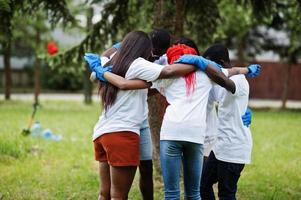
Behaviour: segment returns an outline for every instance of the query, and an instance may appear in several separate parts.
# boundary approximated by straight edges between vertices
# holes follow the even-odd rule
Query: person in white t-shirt
[[[103,82],[100,87],[100,93],[104,109],[97,123],[94,128],[93,138],[95,150],[95,158],[99,161],[100,167],[100,175],[101,183],[100,199],[119,198],[126,199],[134,177],[136,169],[139,164],[139,136],[141,124],[147,117],[147,105],[146,107],[147,90],[141,88],[147,88],[150,84],[146,82],[154,81],[159,78],[166,78],[185,75],[195,70],[195,66],[184,64],[176,64],[168,66],[163,66],[147,61],[151,54],[151,42],[148,36],[144,32],[138,31],[131,31],[124,39],[120,48],[112,59],[107,65],[113,64],[112,71],[117,74],[105,73],[112,68],[108,67],[94,66],[95,60],[89,60],[89,53],[85,57],[89,63],[91,70],[96,72],[96,77],[100,80],[110,79],[112,76],[112,82],[119,80],[120,76],[129,79],[143,79],[143,87],[139,86],[137,90],[119,90],[111,84]],[[208,64],[202,68],[208,67],[217,76],[224,78],[221,72],[218,71]],[[137,82],[141,83],[141,80],[132,80],[130,87],[137,87]],[[232,83],[226,82],[226,87],[233,87]]]
[[[228,89],[233,92],[235,91],[235,88],[232,88],[233,85],[231,81],[224,76],[221,72],[214,67],[210,65],[209,61],[204,59],[201,57],[192,57],[192,59],[188,56],[186,59],[187,62],[191,62],[198,66],[206,66],[203,69],[211,78]],[[117,86],[118,88],[123,89],[134,89],[143,88],[143,83],[145,86],[145,82],[140,83],[138,84],[139,80],[136,80],[128,81],[121,77],[104,71],[102,73],[105,79],[106,79],[111,83]],[[193,187],[193,189],[196,188],[196,196],[200,196],[199,190],[200,180],[200,175],[199,176],[195,176],[191,177],[187,176],[185,177],[189,177],[186,181],[186,183],[189,183],[190,178],[197,181],[193,181],[193,183],[198,187]],[[204,138],[204,132],[206,131],[203,131],[203,135],[202,133],[199,138],[196,134],[193,140],[197,143],[201,143]],[[202,110],[205,104],[205,108],[206,106],[206,101],[209,100],[204,97],[201,98],[202,104],[201,109],[197,110]],[[199,129],[199,125],[195,123],[196,127],[191,127],[192,130],[188,130],[186,131],[191,131]],[[179,198],[179,194],[177,191],[174,195]],[[208,86],[201,84],[199,85],[203,87],[207,91],[205,88]],[[169,81],[162,81],[159,85],[165,82],[171,82]],[[177,102],[172,100],[174,98],[171,96],[170,100],[174,102]],[[203,115],[207,112],[202,112],[201,116],[205,116]],[[200,154],[202,153],[198,154],[198,158],[200,158],[202,154]],[[207,92],[204,92],[206,93],[201,95],[203,95],[208,96]],[[180,91],[185,93],[185,89],[184,91],[183,88]],[[171,184],[174,182],[170,181],[166,182]],[[174,125],[178,124],[177,128],[180,124],[175,122]],[[199,169],[197,173],[201,174]],[[168,199],[168,195],[166,195],[165,198]],[[205,121],[200,124],[204,125]],[[200,159],[196,160],[197,164]],[[181,105],[177,106],[177,107],[181,108]],[[167,137],[169,137],[169,133],[167,133]],[[103,70],[101,67],[99,70]],[[185,63],[185,59],[184,60],[182,59]],[[171,127],[172,129],[172,126],[168,126]],[[191,116],[194,117],[196,116]],[[197,165],[200,166],[202,165]],[[178,176],[173,176],[176,177]]]
[[[152,150],[152,142],[148,118],[146,118],[141,125],[140,130],[140,161],[139,170],[140,174],[139,179],[139,186],[142,196],[144,200],[153,200],[153,173]],[[152,42],[152,54],[150,59],[148,60],[160,65],[168,65],[167,61],[166,52],[170,45],[170,39],[171,41],[170,35],[167,30],[161,29],[154,29],[149,35]],[[106,57],[101,59],[101,63],[105,63],[107,62],[106,58],[112,58],[115,54],[117,50],[121,47],[121,42],[115,44],[110,48],[102,53],[102,57]],[[154,90],[147,95],[151,95],[155,94]],[[92,79],[95,80],[95,77]]]
[[[212,149],[204,166],[201,184],[201,193],[202,199],[215,199],[213,189],[213,184],[218,183],[218,193],[219,199],[236,199],[235,195],[237,190],[237,183],[245,164],[249,164],[251,160],[252,140],[250,129],[243,122],[241,118],[247,110],[249,95],[249,85],[244,75],[236,75],[229,78],[235,83],[236,89],[235,93],[233,94],[218,86],[213,88],[211,103],[215,101],[218,102],[218,116],[211,116],[211,121],[215,121],[217,127],[211,129],[211,137],[214,141]],[[221,64],[225,67],[230,67],[230,62],[227,48],[224,45],[216,44],[207,49],[204,55],[207,58]]]

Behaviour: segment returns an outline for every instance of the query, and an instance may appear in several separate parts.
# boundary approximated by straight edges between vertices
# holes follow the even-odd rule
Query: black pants
[[[240,175],[240,174],[244,167],[244,164],[240,164],[225,162],[217,160],[212,150],[207,160],[204,164],[201,182],[201,194],[202,200],[213,200],[215,199],[214,195],[213,186],[218,181],[218,196],[220,200],[234,200],[236,199],[235,195],[237,190],[237,185]]]

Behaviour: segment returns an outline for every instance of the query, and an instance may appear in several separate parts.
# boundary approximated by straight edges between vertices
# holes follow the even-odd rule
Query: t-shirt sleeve
[[[104,66],[110,59],[108,57],[102,56],[100,58],[101,61],[101,65]]]
[[[156,80],[159,76],[164,66],[153,63],[146,60],[142,58],[138,58],[131,64],[126,74],[126,79],[140,79],[149,82]]]
[[[227,69],[223,68],[221,68],[223,74],[227,77],[229,76],[229,73]]]
[[[234,94],[232,95],[237,96],[241,96],[248,95],[249,91],[249,86],[247,81],[244,75],[235,75],[229,78],[234,82],[236,89]]]

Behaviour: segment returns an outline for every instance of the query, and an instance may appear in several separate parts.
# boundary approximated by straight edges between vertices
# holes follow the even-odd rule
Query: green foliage
[[[4,12],[10,12],[11,10],[10,4],[9,6],[10,1],[6,0],[1,0],[0,3],[0,10]]]
[[[99,1],[94,1],[94,3],[99,2],[103,9],[101,12],[102,17],[100,21],[94,24],[91,29],[83,40],[78,44],[64,52],[62,52],[55,56],[45,58],[53,69],[57,69],[70,71],[74,70],[81,73],[84,68],[84,63],[83,56],[85,52],[99,52],[109,46],[112,45],[112,41],[120,40],[124,35],[126,33],[139,27],[145,26],[143,30],[149,30],[150,25],[146,26],[144,25],[149,24],[150,19],[145,18],[151,15],[148,13],[150,9],[150,4],[147,4],[143,1],[134,0],[130,1],[120,1],[114,0],[105,2]],[[76,66],[75,68],[72,66]]]
[[[252,15],[250,6],[246,6],[235,4],[235,0],[223,0],[218,4],[218,8],[220,12],[221,20],[219,24],[216,32],[214,35],[215,40],[227,40],[236,39],[232,37],[235,37],[240,38],[244,36],[254,24],[253,16]]]
[[[42,88],[47,89],[58,91],[78,91],[82,89],[83,81],[83,74],[81,73],[77,73],[62,71],[64,72],[58,72],[58,70],[51,70],[48,66],[44,66],[42,69],[41,74],[41,84]],[[75,68],[77,67],[72,67]]]
[[[48,18],[53,26],[57,24],[58,22],[62,21],[65,25],[70,22],[71,23],[75,23],[76,21],[74,17],[70,13],[65,0],[0,0],[0,32],[2,33],[0,38],[0,42],[5,43],[12,38],[12,21],[17,14],[23,16],[31,17],[36,15],[37,11],[42,10],[46,13]]]
[[[204,48],[213,43],[214,37],[211,36],[215,33],[218,27],[218,25],[221,19],[220,16],[220,11],[216,0],[207,1],[207,0],[198,1],[196,0],[188,0],[186,7],[186,19],[184,27],[184,31],[186,35],[187,35],[196,41],[199,47]]]
[[[278,53],[283,58],[289,63],[297,63],[297,59],[301,56],[301,40],[300,42],[301,29],[300,25],[301,21],[301,14],[300,16],[301,9],[301,5],[300,1],[292,0],[282,1],[282,2],[278,4],[277,11],[273,14],[277,20],[272,24],[272,28],[282,31],[286,33],[288,37],[289,43],[288,45],[278,45],[272,41],[268,41],[264,47],[266,49],[271,49]]]

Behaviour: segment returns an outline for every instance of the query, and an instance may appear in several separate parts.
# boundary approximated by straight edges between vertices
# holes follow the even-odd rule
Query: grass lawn
[[[100,111],[98,103],[94,103],[91,107],[78,102],[43,101],[41,109],[37,113],[36,118],[41,124],[43,128],[50,128],[54,133],[63,134],[63,139],[59,142],[49,141],[31,137],[25,137],[20,134],[21,130],[26,126],[28,118],[31,112],[31,103],[16,101],[7,102],[0,101],[0,199],[96,199],[99,187],[98,174],[98,165],[94,160],[91,136],[93,126],[97,119]],[[285,111],[254,111],[252,129],[254,144],[252,165],[246,166],[239,183],[238,194],[238,199],[301,199],[301,112]],[[141,199],[136,178],[130,193],[129,199]],[[155,199],[163,199],[162,184],[156,180],[155,185]]]

